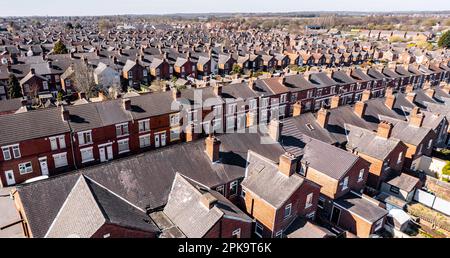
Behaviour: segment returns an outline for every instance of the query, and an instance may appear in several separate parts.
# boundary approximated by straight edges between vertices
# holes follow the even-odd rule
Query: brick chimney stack
[[[212,135],[209,135],[205,140],[206,148],[206,152],[211,161],[212,162],[216,162],[219,160],[220,156],[220,147],[221,143],[219,139]]]
[[[422,127],[424,119],[424,114],[419,111],[421,110],[417,107],[416,107],[411,111],[409,120],[410,124],[411,125],[417,127]]]
[[[317,113],[317,122],[322,128],[326,128],[327,127],[330,114],[328,110],[322,107]]]
[[[408,93],[405,98],[409,101],[409,102],[414,103],[416,97],[416,93],[412,92],[410,93]]]
[[[279,172],[283,174],[288,177],[289,177],[295,174],[297,169],[298,159],[292,154],[287,152],[280,156],[279,163]]]
[[[70,114],[68,110],[63,106],[61,106],[61,112],[62,120],[67,122],[68,121],[70,120]]]
[[[248,85],[250,89],[255,90],[255,84],[253,78],[250,78],[248,84]]]
[[[363,92],[361,101],[365,102],[366,101],[370,100],[371,96],[371,91],[369,90],[364,90]]]
[[[269,135],[272,139],[273,140],[278,142],[280,138],[282,129],[282,125],[280,121],[276,119],[272,119],[269,124],[268,129],[268,133]]]
[[[129,111],[131,110],[131,100],[127,98],[126,99],[122,99],[122,103],[124,110]]]
[[[428,89],[427,89],[425,93],[426,93],[427,96],[433,99],[435,94],[435,90],[430,88]]]
[[[393,127],[392,123],[390,123],[386,121],[381,121],[378,127],[377,135],[386,139],[389,139],[391,135]]]
[[[355,103],[354,110],[357,115],[361,118],[363,118],[364,117],[367,106],[367,104],[365,102],[359,101]]]
[[[172,96],[174,101],[175,101],[181,97],[181,93],[180,90],[179,90],[175,88],[172,90]]]
[[[213,86],[213,89],[216,96],[220,97],[222,94],[222,86],[217,84]]]
[[[394,108],[396,101],[396,96],[394,95],[387,95],[386,97],[385,104],[388,108],[392,110]]]
[[[84,92],[78,92],[78,95],[79,99],[86,99],[86,93]]]
[[[409,84],[406,86],[405,93],[412,93],[414,89],[412,84]]]
[[[331,99],[331,107],[332,109],[335,108],[339,107],[340,100],[340,96],[338,95],[334,95]]]
[[[293,106],[293,117],[296,117],[301,115],[302,110],[302,106],[300,101],[297,101]]]
[[[211,210],[217,202],[218,201],[211,193],[207,192],[201,195],[203,196],[200,197],[200,201],[203,206],[209,210]]]

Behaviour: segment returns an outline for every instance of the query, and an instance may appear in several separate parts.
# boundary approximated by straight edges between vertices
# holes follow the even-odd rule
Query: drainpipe
[[[70,142],[72,153],[73,164],[76,171],[78,169],[77,167],[75,154],[74,149],[74,138],[73,140],[74,133],[72,128],[70,124],[70,122],[67,122],[69,127],[70,133]]]

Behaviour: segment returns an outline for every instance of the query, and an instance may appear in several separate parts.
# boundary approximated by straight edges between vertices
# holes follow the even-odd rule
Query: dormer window
[[[308,129],[308,130],[312,131],[316,129],[309,123],[307,123],[306,126]]]

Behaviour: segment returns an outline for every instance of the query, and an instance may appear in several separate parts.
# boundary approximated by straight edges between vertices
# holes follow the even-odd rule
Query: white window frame
[[[119,137],[123,137],[128,136],[130,132],[129,131],[129,126],[128,122],[126,123],[117,124],[115,125],[116,131],[116,136]]]
[[[238,190],[239,186],[238,188],[239,185],[237,180],[232,182],[231,181],[229,189],[230,193],[230,197],[232,196],[236,196],[238,194]],[[232,191],[233,187],[236,187],[236,189],[234,193]]]
[[[431,149],[433,145],[433,139],[430,139],[428,143],[428,148],[426,149]]]
[[[85,163],[90,162],[95,160],[95,159],[93,151],[93,147],[90,147],[86,148],[80,149],[80,154],[82,159],[82,163]],[[90,151],[92,158],[88,159],[87,160],[83,159],[83,152],[87,152]]]
[[[309,193],[307,196],[305,203],[305,209],[307,209],[311,207],[312,207],[313,203],[313,199],[314,195],[313,193]]]
[[[269,105],[269,98],[267,97],[265,98],[261,98],[261,107],[264,108],[268,107]]]
[[[344,191],[348,189],[348,185],[349,177],[347,177],[349,176],[345,177],[342,184],[343,184],[342,187],[342,191]]]
[[[374,228],[373,232],[375,232],[381,229],[383,225],[383,220],[385,219],[382,219],[378,220],[376,223],[375,221]]]
[[[252,99],[250,100],[249,101],[249,108],[250,110],[254,110],[257,109],[257,99]]]
[[[280,104],[286,103],[287,101],[287,94],[282,94],[280,97]]]
[[[129,138],[117,141],[118,149],[118,154],[121,154],[130,152],[129,139],[127,139]],[[120,150],[120,146],[124,144],[126,141],[127,145],[127,149],[125,150]]]
[[[275,238],[282,238],[283,232],[283,230],[281,230],[277,232],[275,236]]]
[[[86,131],[78,132],[78,137],[79,145],[82,146],[88,145],[93,143],[92,136],[92,130],[90,130]],[[90,141],[88,142],[85,141],[86,138],[89,138]],[[85,135],[89,135],[89,137],[85,137]]]
[[[49,89],[48,84],[48,82],[47,81],[43,81],[42,85],[43,83],[43,90],[48,90]]]
[[[397,164],[400,164],[403,160],[403,152],[400,152],[397,160]]]
[[[150,119],[143,119],[145,120],[141,120],[138,122],[139,128],[139,133],[141,133],[150,132],[151,128],[150,130]]]
[[[55,168],[60,168],[68,166],[67,156],[67,152],[63,152],[65,153],[54,154],[53,157]],[[59,163],[57,164],[56,160],[59,159],[63,158],[64,157],[65,162],[61,163]]]
[[[180,124],[180,114],[178,113],[174,113],[176,114],[171,114],[170,117],[170,123],[171,127],[175,126],[179,126]]]
[[[284,220],[285,220],[291,217],[292,213],[292,203],[290,203],[286,205],[284,209],[284,218],[283,216]]]
[[[363,169],[361,169],[358,176],[358,183],[363,181],[364,177],[364,174],[365,170]]]
[[[217,192],[223,195],[224,197],[225,195],[225,189],[224,185],[221,185],[216,188],[216,192]]]
[[[241,229],[239,228],[237,229],[232,232],[232,236],[237,236],[237,238],[241,238]]]
[[[174,127],[176,128],[171,128],[170,131],[170,140],[171,142],[176,141],[181,139],[181,132],[180,127]],[[173,137],[174,136],[176,137]]]
[[[21,157],[21,153],[19,144],[12,144],[14,145],[4,146],[3,145],[2,150],[5,162],[7,160],[22,158]],[[8,153],[9,159],[6,159],[5,157],[5,153]],[[17,150],[17,154],[16,152]]]
[[[146,148],[151,146],[151,134],[145,134],[147,135],[143,135],[139,137],[139,140],[140,148]],[[147,143],[146,145],[147,141],[145,139],[148,139],[148,145]]]
[[[235,103],[231,103],[233,104],[228,104],[227,107],[227,114],[230,115],[234,115],[237,111],[237,104]]]
[[[26,174],[33,173],[33,169],[32,162],[30,161],[22,163],[21,163],[17,166],[19,167],[19,171],[20,175],[24,175]],[[30,166],[28,167],[27,165],[29,164]]]
[[[241,196],[244,200],[246,196],[246,191],[243,187],[241,190]]]
[[[12,159],[11,152],[9,147],[2,147],[3,157],[4,160],[7,161]]]

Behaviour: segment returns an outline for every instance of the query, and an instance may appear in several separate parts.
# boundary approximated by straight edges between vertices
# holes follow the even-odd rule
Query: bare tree
[[[78,92],[85,92],[87,97],[92,97],[96,94],[97,88],[97,86],[94,79],[94,73],[93,68],[89,66],[86,62],[81,62],[74,65],[74,75],[73,73],[74,86]]]

